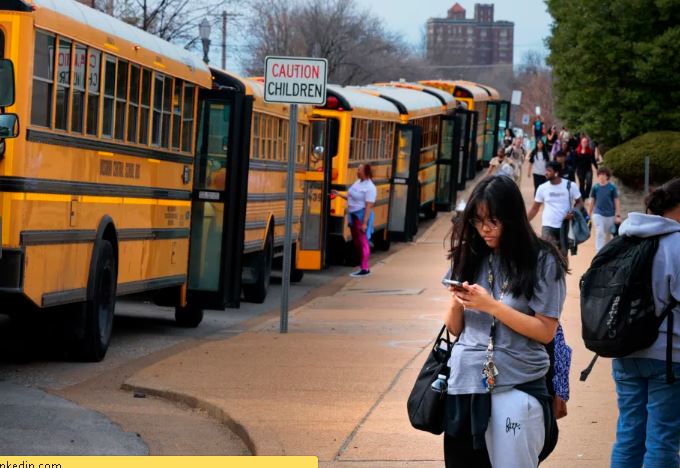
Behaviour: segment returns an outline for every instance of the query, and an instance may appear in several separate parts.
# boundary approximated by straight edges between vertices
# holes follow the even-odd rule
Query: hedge
[[[680,177],[680,132],[666,131],[658,131],[644,134],[611,149],[604,156],[604,165],[610,169],[616,177],[629,186],[639,188],[644,185],[644,163],[645,157],[650,157],[650,184],[659,185],[675,177]]]

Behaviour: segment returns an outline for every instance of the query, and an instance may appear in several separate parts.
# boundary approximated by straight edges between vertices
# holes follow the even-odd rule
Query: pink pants
[[[363,220],[360,220],[356,215],[351,215],[352,220],[351,229],[352,236],[354,245],[360,257],[360,268],[363,270],[369,270],[369,266],[370,248],[366,233],[361,230]]]

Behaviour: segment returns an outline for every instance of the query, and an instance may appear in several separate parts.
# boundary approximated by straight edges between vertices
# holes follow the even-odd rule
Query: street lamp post
[[[210,37],[211,27],[209,21],[205,17],[199,25],[199,36],[202,42],[204,55],[203,60],[207,65],[209,63],[209,59]]]

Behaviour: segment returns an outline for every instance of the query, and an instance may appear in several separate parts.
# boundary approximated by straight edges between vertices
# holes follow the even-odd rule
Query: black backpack
[[[667,383],[673,383],[672,358],[673,317],[671,311],[677,303],[673,298],[660,316],[656,314],[652,285],[652,265],[658,246],[659,237],[644,238],[620,236],[607,243],[595,257],[580,282],[580,294],[582,337],[587,348],[596,353],[588,368],[581,373],[580,381],[585,381],[591,370],[598,356],[619,358],[649,347],[656,341],[660,324],[668,316],[666,363]]]

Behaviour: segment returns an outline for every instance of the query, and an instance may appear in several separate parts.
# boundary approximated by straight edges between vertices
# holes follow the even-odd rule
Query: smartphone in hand
[[[466,292],[467,290],[463,283],[453,280],[446,279],[442,280],[442,284],[449,286],[454,288],[454,290],[462,292]]]

